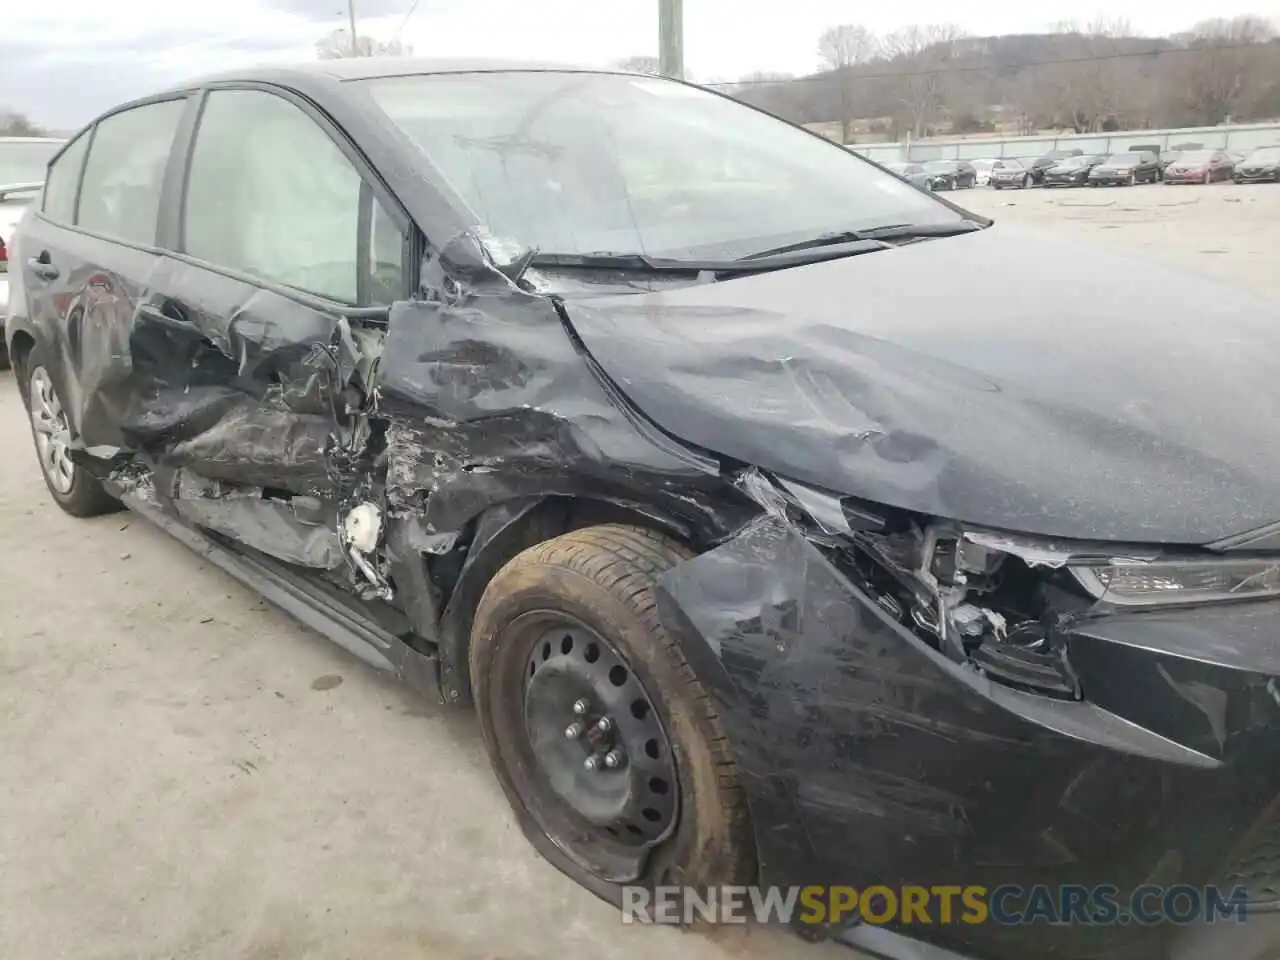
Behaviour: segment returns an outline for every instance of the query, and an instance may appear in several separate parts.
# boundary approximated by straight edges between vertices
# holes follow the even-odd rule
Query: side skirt
[[[297,620],[375,668],[397,675],[418,692],[440,701],[438,658],[418,651],[354,608],[339,602],[275,559],[256,552],[251,553],[220,543],[165,513],[154,504],[129,493],[121,493],[120,498],[128,508],[154,524]]]

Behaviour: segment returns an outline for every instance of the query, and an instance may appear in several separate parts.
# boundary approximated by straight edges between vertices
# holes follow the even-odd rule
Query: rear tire
[[[27,410],[39,466],[50,495],[63,511],[76,518],[86,518],[122,510],[122,504],[105,491],[99,480],[71,460],[69,445],[72,438],[70,425],[47,369],[41,348],[36,345],[24,359],[18,371],[18,378]]]
[[[488,585],[475,613],[469,658],[471,683],[485,745],[494,769],[527,837],[556,867],[610,903],[620,904],[623,884],[745,884],[755,879],[756,865],[749,816],[733,758],[715,705],[657,616],[654,585],[664,572],[692,555],[689,550],[660,534],[638,527],[611,524],[574,531],[528,548],[505,565]],[[620,865],[633,862],[630,876]],[[638,874],[632,857],[644,864]]]

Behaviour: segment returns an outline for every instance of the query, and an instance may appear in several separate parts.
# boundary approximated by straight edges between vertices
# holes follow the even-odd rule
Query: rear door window
[[[186,105],[185,98],[134,107],[106,117],[98,122],[92,135],[80,193],[77,222],[83,229],[128,242],[148,246],[155,245],[158,214],[165,172],[175,134]]]
[[[208,94],[195,139],[185,199],[183,251],[206,262],[350,305],[385,305],[400,295],[404,234],[362,181],[361,174],[330,136],[312,117],[283,97],[261,90],[215,90]]]
[[[86,132],[73,141],[50,166],[43,191],[43,211],[46,217],[56,222],[72,225],[75,221],[76,203],[80,180],[90,136]]]

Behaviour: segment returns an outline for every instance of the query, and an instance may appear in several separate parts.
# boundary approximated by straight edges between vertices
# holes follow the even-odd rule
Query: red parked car
[[[1223,150],[1202,149],[1183,152],[1164,172],[1164,183],[1202,183],[1206,184],[1221,180],[1230,180],[1235,166],[1235,160]]]

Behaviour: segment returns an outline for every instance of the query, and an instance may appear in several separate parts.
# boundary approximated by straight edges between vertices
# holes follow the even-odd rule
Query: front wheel
[[[108,494],[98,480],[73,461],[71,453],[72,433],[69,420],[45,363],[41,350],[37,346],[25,359],[19,371],[38,460],[45,483],[52,497],[62,510],[75,517],[85,518],[115,511],[121,508],[120,502]]]
[[[472,690],[490,760],[527,837],[554,865],[607,901],[620,903],[623,884],[744,884],[755,878],[755,859],[745,799],[719,716],[706,690],[693,673],[677,640],[667,634],[657,614],[654,587],[661,574],[692,555],[683,546],[655,532],[626,525],[604,525],[571,532],[526,549],[498,572],[487,587],[474,618],[469,661]]]

